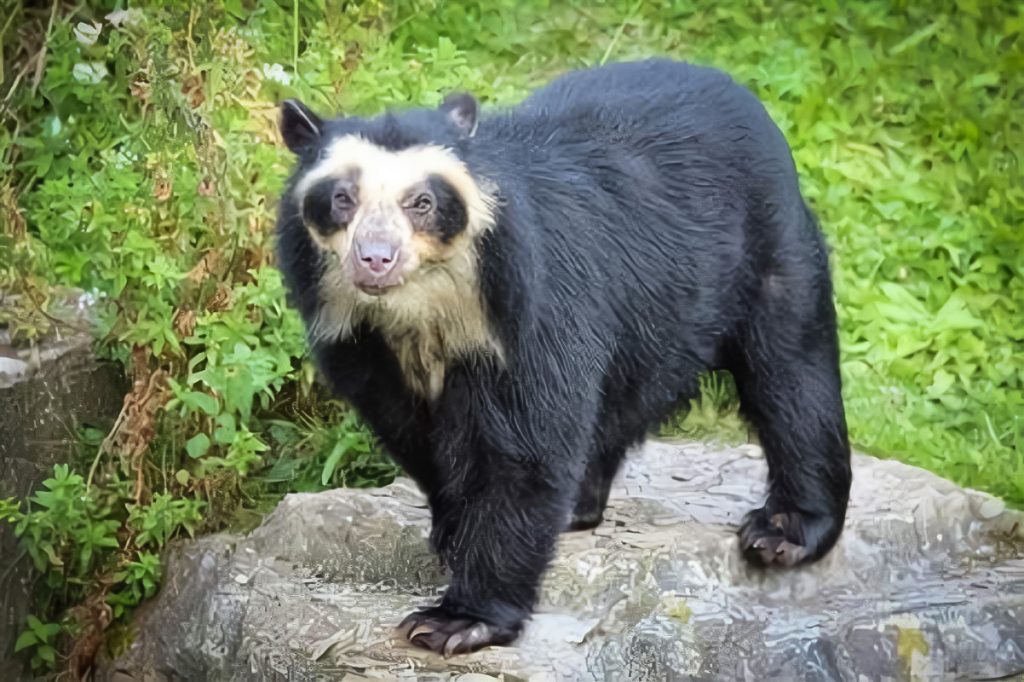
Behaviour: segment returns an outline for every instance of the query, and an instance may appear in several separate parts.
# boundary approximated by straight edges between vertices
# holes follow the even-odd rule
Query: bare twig
[[[4,45],[4,37],[13,20],[16,12],[12,11],[9,16],[2,29],[0,29],[0,45]],[[0,84],[3,84],[4,74],[4,54],[2,49],[0,49]]]
[[[642,0],[639,0],[620,24],[604,53],[598,65],[604,65],[611,55],[613,50],[618,42],[627,24],[632,21],[642,4]]]
[[[37,58],[36,70],[33,79],[31,91],[34,96],[41,81],[43,76],[49,42],[60,1],[61,0],[54,0],[52,5],[46,33],[43,45]]]

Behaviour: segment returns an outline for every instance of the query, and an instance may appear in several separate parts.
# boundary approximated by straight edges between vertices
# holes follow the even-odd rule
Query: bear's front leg
[[[410,614],[398,629],[413,644],[447,656],[471,652],[486,646],[508,644],[518,636],[536,601],[540,579],[552,556],[556,540],[564,524],[573,497],[570,472],[558,469],[543,461],[528,461],[508,454],[492,452],[479,458],[465,475],[439,495],[432,496],[434,523],[431,542],[451,573],[451,582],[439,606]]]

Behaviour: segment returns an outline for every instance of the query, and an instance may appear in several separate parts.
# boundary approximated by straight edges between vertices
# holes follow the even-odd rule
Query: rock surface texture
[[[741,562],[734,530],[744,513],[762,501],[766,468],[757,446],[722,448],[702,444],[650,442],[632,455],[615,488],[605,522],[595,531],[565,534],[547,577],[539,610],[516,645],[447,660],[397,641],[392,629],[411,609],[431,603],[442,591],[444,577],[426,546],[429,515],[422,498],[405,479],[385,488],[290,495],[250,536],[217,535],[178,546],[170,555],[163,592],[136,615],[134,644],[117,660],[103,662],[98,680],[203,680],[422,679],[594,680],[773,679],[797,680],[988,679],[1024,671],[1024,517],[988,495],[963,489],[920,469],[861,455],[855,456],[852,500],[844,535],[835,550],[818,565],[791,572],[754,570]]]

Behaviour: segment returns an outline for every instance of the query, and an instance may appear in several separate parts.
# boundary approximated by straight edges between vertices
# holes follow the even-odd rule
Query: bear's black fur
[[[840,388],[836,324],[825,244],[801,193],[788,145],[757,99],[722,72],[664,60],[602,66],[562,76],[514,108],[475,119],[475,104],[458,112],[414,110],[369,119],[315,120],[316,135],[286,114],[282,131],[300,159],[291,190],[327,140],[354,133],[385,149],[398,150],[428,142],[451,149],[494,199],[494,226],[474,240],[478,253],[478,293],[491,331],[502,347],[501,357],[470,355],[447,366],[440,395],[424,398],[406,385],[396,354],[381,331],[365,323],[343,338],[313,340],[313,354],[335,393],[355,405],[389,452],[427,493],[433,516],[432,544],[452,574],[441,604],[406,618],[405,633],[413,643],[449,654],[513,640],[536,602],[538,584],[560,531],[599,524],[611,482],[627,449],[697,391],[699,373],[717,367],[734,374],[744,412],[757,430],[770,467],[770,490],[765,506],[750,512],[739,531],[742,553],[755,564],[792,565],[817,560],[831,549],[842,529],[851,479],[848,443]],[[295,305],[310,325],[317,315],[324,258],[309,237],[290,190],[281,202],[278,257]]]

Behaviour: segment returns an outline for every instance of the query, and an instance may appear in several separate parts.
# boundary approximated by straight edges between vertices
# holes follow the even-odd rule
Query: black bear
[[[757,430],[769,464],[770,489],[764,506],[749,513],[739,530],[741,552],[752,563],[789,566],[817,560],[830,550],[842,530],[851,480],[850,457],[841,393],[836,323],[825,243],[803,198],[787,142],[754,95],[717,70],[664,60],[607,65],[561,76],[516,107],[481,116],[471,95],[453,94],[438,109],[412,109],[369,118],[322,119],[296,100],[282,105],[281,133],[298,164],[279,204],[278,257],[292,300],[304,319],[315,360],[336,394],[353,404],[389,452],[426,493],[432,512],[431,544],[451,573],[450,584],[438,606],[410,614],[399,628],[412,643],[448,655],[513,641],[529,616],[559,532],[597,526],[623,455],[678,405],[696,394],[700,372],[719,367],[734,374],[744,412]]]

